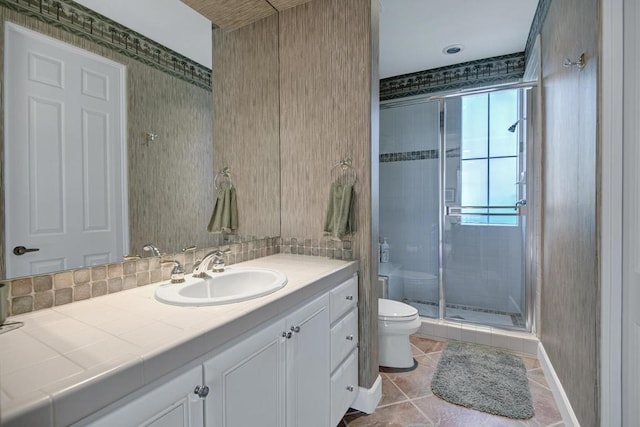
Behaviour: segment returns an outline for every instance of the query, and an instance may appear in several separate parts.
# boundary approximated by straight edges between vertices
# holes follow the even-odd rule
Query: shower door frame
[[[535,243],[535,222],[528,220],[536,210],[537,201],[534,176],[538,173],[533,153],[534,142],[530,136],[534,131],[536,118],[534,109],[535,101],[527,97],[527,102],[519,101],[522,112],[519,117],[519,121],[524,120],[526,126],[517,126],[520,137],[526,132],[525,148],[526,166],[526,191],[525,195],[526,203],[524,207],[525,214],[520,216],[525,218],[523,250],[524,289],[525,295],[525,327],[501,325],[490,325],[494,327],[507,330],[535,332],[535,294],[534,290],[537,285],[537,249]],[[388,108],[422,103],[439,102],[439,130],[438,195],[438,285],[439,289],[438,308],[438,321],[448,323],[455,323],[445,318],[446,301],[445,290],[444,226],[446,218],[446,207],[444,185],[444,175],[446,171],[446,155],[444,155],[446,147],[445,116],[445,99],[512,89],[530,89],[537,90],[537,82],[525,82],[500,85],[486,88],[440,93],[436,95],[421,95],[395,100],[381,102],[380,106]],[[533,120],[528,120],[528,113],[534,115]],[[531,92],[533,97],[538,96],[536,92]]]

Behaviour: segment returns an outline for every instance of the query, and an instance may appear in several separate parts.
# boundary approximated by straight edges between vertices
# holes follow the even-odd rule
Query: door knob
[[[194,394],[196,394],[199,398],[203,399],[206,398],[209,393],[210,390],[208,386],[204,385],[202,386],[196,386],[196,388],[194,390]]]
[[[13,248],[13,253],[16,255],[20,256],[26,254],[24,253],[33,252],[39,251],[39,248],[27,248],[24,246],[17,246]]]

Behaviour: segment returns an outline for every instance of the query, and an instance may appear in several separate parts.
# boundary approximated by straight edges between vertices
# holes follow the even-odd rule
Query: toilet
[[[414,368],[414,362],[409,339],[410,335],[418,331],[421,324],[417,309],[407,304],[392,300],[380,298],[378,300],[378,333],[379,365],[384,367],[395,368]]]

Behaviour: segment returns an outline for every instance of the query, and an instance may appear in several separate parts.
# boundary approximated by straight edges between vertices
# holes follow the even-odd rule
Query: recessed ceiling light
[[[459,44],[453,44],[455,45],[450,45],[444,48],[443,51],[444,54],[451,55],[456,54],[463,50],[464,46]]]

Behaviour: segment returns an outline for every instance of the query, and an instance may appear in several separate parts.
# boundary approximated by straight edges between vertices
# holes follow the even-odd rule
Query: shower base
[[[524,318],[521,313],[512,313],[454,304],[446,304],[445,318],[449,320],[461,320],[479,324],[493,325],[525,328]],[[438,304],[434,302],[405,299],[402,301],[414,307],[418,310],[420,316],[434,318],[438,318]]]

